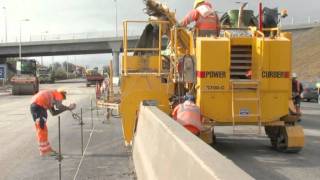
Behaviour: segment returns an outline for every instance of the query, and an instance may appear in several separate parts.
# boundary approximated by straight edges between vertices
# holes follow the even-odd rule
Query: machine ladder
[[[232,96],[232,118],[233,132],[235,135],[236,131],[236,121],[240,119],[246,119],[251,118],[253,117],[257,119],[258,131],[259,136],[261,133],[261,124],[262,126],[261,119],[261,110],[260,83],[259,81],[249,80],[232,80],[231,82]],[[241,112],[241,107],[236,105],[241,103],[240,102],[244,102],[253,103],[256,107],[256,111],[253,115],[249,111],[247,112]],[[249,92],[256,94],[252,97],[239,97],[235,94],[247,93],[251,93]],[[237,106],[239,109],[239,111],[236,110]],[[240,132],[238,131],[238,133],[242,133]]]

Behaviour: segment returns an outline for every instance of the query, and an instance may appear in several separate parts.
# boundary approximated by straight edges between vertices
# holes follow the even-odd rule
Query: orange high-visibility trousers
[[[49,142],[48,141],[48,131],[46,123],[44,125],[44,129],[40,128],[40,122],[38,121],[37,120],[35,124],[36,130],[36,131],[39,147],[40,155],[42,156],[51,151],[52,149]]]

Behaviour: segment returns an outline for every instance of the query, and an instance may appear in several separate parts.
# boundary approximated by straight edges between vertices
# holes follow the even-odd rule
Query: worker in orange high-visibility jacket
[[[202,37],[215,36],[215,37],[219,36],[220,32],[220,27],[219,18],[212,5],[210,2],[203,0],[195,0],[194,7],[185,17],[179,25],[186,27],[188,25],[193,22],[195,22],[195,25],[198,32],[198,36]]]
[[[174,109],[172,113],[173,118],[191,132],[196,135],[199,136],[202,129],[202,120],[201,116],[200,109],[194,102],[195,102],[195,99],[193,95],[189,94],[188,93],[185,97],[185,99],[184,103],[177,105]]]
[[[53,116],[57,115],[67,110],[71,110],[75,109],[76,106],[77,105],[73,103],[68,106],[62,105],[62,101],[66,99],[66,90],[62,88],[60,88],[56,90],[44,90],[39,92],[35,95],[33,96],[31,106],[30,108],[33,119],[35,123],[37,137],[39,146],[40,154],[42,156],[47,156],[45,155],[54,156],[58,156],[57,152],[52,149],[48,140],[48,129],[46,124],[47,120],[47,110],[49,110]]]

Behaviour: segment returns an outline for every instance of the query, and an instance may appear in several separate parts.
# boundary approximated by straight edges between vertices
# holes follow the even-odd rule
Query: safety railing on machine
[[[124,57],[122,62],[123,72],[124,74],[122,75],[126,76],[131,73],[128,73],[128,53],[131,52],[139,51],[140,52],[156,52],[154,53],[158,54],[158,68],[156,73],[159,77],[161,75],[162,63],[161,55],[162,43],[162,33],[164,24],[166,24],[169,22],[165,21],[157,21],[151,20],[153,21],[124,21],[123,24],[124,28],[123,43],[123,47]],[[158,47],[152,48],[136,48],[128,47],[128,25],[130,24],[151,24],[156,25],[159,27],[158,40]],[[146,74],[146,72],[141,72],[142,74]],[[140,74],[138,73],[133,73],[136,74]]]

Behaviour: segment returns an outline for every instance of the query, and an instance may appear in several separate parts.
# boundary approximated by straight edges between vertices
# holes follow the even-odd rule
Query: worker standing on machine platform
[[[220,27],[219,18],[212,5],[210,2],[203,0],[195,0],[194,5],[194,9],[191,10],[185,17],[180,24],[181,26],[185,27],[191,23],[194,22],[196,23],[196,28],[198,31],[198,36],[202,37],[211,36],[215,36],[215,37],[219,36],[220,32]]]
[[[173,111],[172,114],[173,118],[182,125],[195,135],[199,136],[202,129],[202,123],[200,109],[195,103],[195,98],[193,95],[189,94],[188,93],[185,97],[185,102],[176,106]]]
[[[297,75],[298,74],[294,73],[292,75],[292,99],[294,103],[296,110],[297,115],[301,115],[300,107],[301,99],[301,95],[303,91],[303,87],[302,83],[300,83],[297,79]]]
[[[33,119],[35,123],[36,130],[40,153],[41,156],[57,156],[58,154],[57,152],[52,149],[48,140],[48,131],[46,123],[47,121],[47,110],[49,110],[53,116],[55,116],[67,110],[71,110],[75,109],[76,106],[77,105],[73,103],[68,106],[63,106],[62,101],[66,99],[66,90],[62,88],[60,88],[56,90],[44,90],[39,92],[35,95],[33,96],[31,106],[30,108]]]

